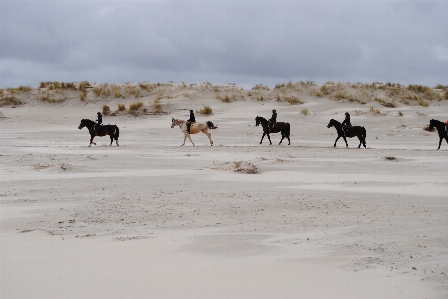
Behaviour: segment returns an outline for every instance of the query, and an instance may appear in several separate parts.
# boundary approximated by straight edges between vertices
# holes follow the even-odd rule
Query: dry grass
[[[374,100],[380,103],[382,106],[390,108],[395,108],[396,106],[397,105],[393,102],[390,102],[378,97],[374,97],[376,98]]]
[[[23,104],[23,102],[15,97],[15,96],[10,94],[6,95],[3,94],[3,90],[0,96],[0,107],[12,105],[12,106],[19,105]]]
[[[40,93],[39,97],[38,95],[38,100],[50,103],[59,103],[64,102],[67,98],[64,93],[59,96],[55,96],[55,94],[51,93],[47,91],[47,92]]]
[[[103,105],[102,110],[102,114],[105,115],[109,115],[110,113],[110,107],[107,105]]]
[[[124,103],[119,103],[118,106],[118,111],[125,111],[126,109],[126,107]]]
[[[226,103],[230,103],[231,101],[231,99],[228,94],[226,94],[223,96],[222,97],[220,93],[217,93],[216,95],[216,99],[218,99]]]
[[[89,81],[83,81],[79,83],[79,87],[78,89],[83,92],[85,92],[87,87],[91,87],[91,83],[90,85]]]
[[[143,102],[139,101],[138,102],[132,103],[129,107],[129,111],[136,111],[140,109],[143,105]]]
[[[404,115],[402,111],[398,111],[398,114],[399,116],[403,116]]]
[[[204,106],[202,109],[198,110],[196,110],[196,112],[202,115],[209,115],[213,113],[212,108],[211,108],[208,106]]]
[[[136,86],[132,85],[125,85],[124,89],[126,93],[133,95],[134,95],[135,98],[140,97],[140,91]]]
[[[368,112],[369,113],[375,115],[381,115],[381,111],[378,109],[376,109],[372,107],[371,106]]]
[[[147,83],[139,83],[140,88],[148,92],[153,91],[151,90],[155,87]]]
[[[114,95],[115,98],[118,98],[122,97],[121,91],[121,87],[119,86],[114,85],[113,87],[112,85],[112,91]]]
[[[429,132],[433,132],[437,130],[434,128],[430,129],[429,126],[430,125],[425,125],[422,129]]]
[[[109,97],[111,95],[111,91],[108,85],[108,83],[104,83],[106,84],[102,84],[94,88],[93,87],[93,92],[97,97],[101,97],[100,96],[103,98]]]
[[[87,96],[87,94],[85,90],[81,92],[79,96],[81,101],[85,101]]]
[[[306,115],[310,114],[309,113],[309,111],[305,108],[301,110],[301,114]]]
[[[290,95],[292,96],[287,96],[283,99],[287,102],[292,105],[299,104],[303,104],[303,103],[298,97],[294,96]]]
[[[162,106],[161,102],[160,104],[161,99],[160,98],[156,98],[153,102],[150,103],[154,113],[161,113],[163,111]]]

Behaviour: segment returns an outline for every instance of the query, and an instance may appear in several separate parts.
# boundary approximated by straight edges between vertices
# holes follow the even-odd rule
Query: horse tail
[[[117,140],[119,136],[119,129],[115,124],[115,130],[114,139]]]
[[[206,123],[209,129],[217,129],[218,127],[214,125],[211,121],[207,121]]]
[[[364,146],[366,142],[366,130],[364,126],[363,129],[363,136]]]
[[[285,137],[288,138],[290,137],[290,124],[289,123],[285,123],[287,124],[285,133]]]

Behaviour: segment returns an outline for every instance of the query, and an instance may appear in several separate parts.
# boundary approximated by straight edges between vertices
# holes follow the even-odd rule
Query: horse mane
[[[257,116],[257,118],[262,120],[267,121],[267,119],[265,119],[265,118],[261,116]]]
[[[441,124],[445,125],[446,124],[441,121],[433,119],[431,119],[430,122],[431,124],[431,122],[435,124],[436,125],[440,125]]]

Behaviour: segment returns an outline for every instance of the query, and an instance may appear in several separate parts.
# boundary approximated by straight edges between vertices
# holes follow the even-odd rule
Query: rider
[[[345,112],[345,119],[342,123],[344,133],[346,132],[348,128],[352,127],[350,120],[350,114],[347,112]]]
[[[269,129],[271,130],[276,122],[277,116],[276,110],[274,109],[273,108],[272,113],[273,113],[271,118],[269,120]]]
[[[445,129],[448,133],[448,119],[445,124],[446,124]]]
[[[101,123],[102,125],[102,116],[101,112],[97,112],[97,119],[96,121],[97,123],[95,127],[95,131],[97,134],[100,127]]]
[[[188,119],[186,125],[187,123],[187,131],[190,135],[190,128],[192,123],[196,122],[195,117],[193,110],[189,110],[190,112],[190,118]]]

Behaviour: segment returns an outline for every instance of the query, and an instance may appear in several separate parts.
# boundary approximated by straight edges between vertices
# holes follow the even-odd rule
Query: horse
[[[429,125],[429,129],[432,130],[434,129],[434,126],[437,130],[439,135],[440,141],[439,139],[439,144],[437,149],[440,149],[441,144],[443,139],[445,139],[447,142],[448,144],[448,133],[446,130],[446,124],[442,122],[437,120],[431,119]]]
[[[214,125],[211,121],[207,121],[206,124],[198,122],[195,122],[191,123],[190,129],[190,133],[188,132],[187,125],[187,121],[182,120],[173,118],[172,119],[171,129],[178,125],[184,134],[184,141],[182,145],[181,146],[185,145],[186,138],[188,137],[191,143],[195,146],[190,136],[190,134],[195,134],[201,132],[205,134],[206,134],[210,141],[210,145],[213,146],[213,142],[211,138],[211,135],[208,130],[211,129],[217,129],[218,127]]]
[[[261,145],[264,138],[266,134],[269,140],[271,146],[272,144],[270,137],[270,133],[281,133],[282,137],[279,143],[279,145],[281,144],[284,138],[288,138],[288,145],[290,145],[290,124],[287,122],[276,122],[273,127],[273,128],[269,129],[269,123],[265,118],[258,116],[255,118],[256,124],[256,126],[262,125],[263,130],[263,134],[260,143]]]
[[[347,128],[345,134],[342,128],[342,124],[339,122],[333,119],[332,118],[327,126],[327,128],[334,126],[338,134],[338,136],[335,141],[334,146],[335,148],[337,142],[340,137],[344,137],[343,138],[346,144],[347,149],[348,148],[348,144],[346,138],[347,137],[351,138],[357,136],[360,142],[360,143],[358,147],[359,149],[362,143],[365,149],[366,147],[366,140],[365,142],[366,135],[366,131],[364,127],[358,126],[354,126]]]
[[[98,132],[95,131],[95,125],[96,125],[94,121],[87,119],[82,119],[78,128],[80,131],[83,127],[87,127],[89,131],[91,137],[89,147],[93,144],[95,145],[97,144],[93,142],[93,140],[95,136],[100,136],[100,137],[104,136],[109,135],[111,141],[110,143],[110,147],[112,144],[114,138],[116,141],[116,145],[119,146],[118,142],[119,132],[119,128],[115,125],[101,125],[98,130]]]

